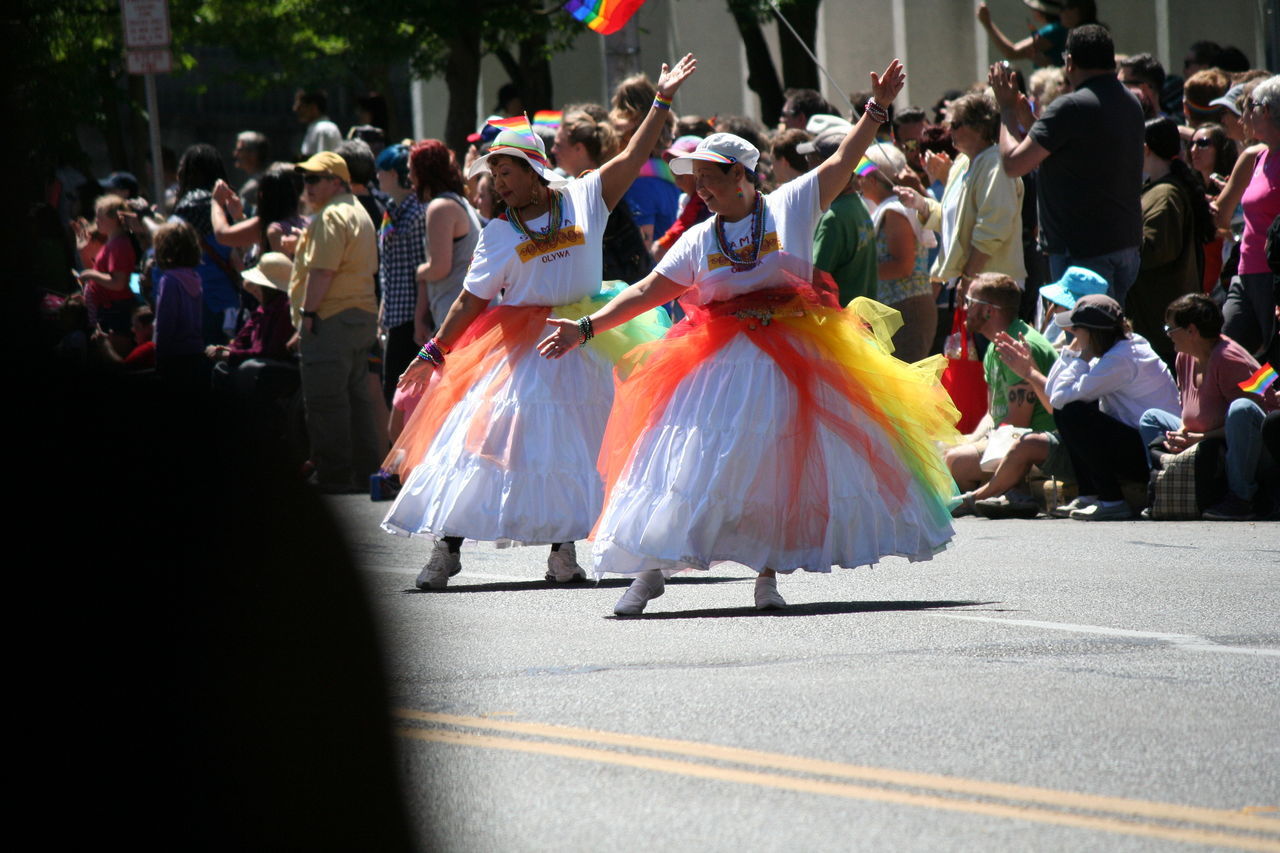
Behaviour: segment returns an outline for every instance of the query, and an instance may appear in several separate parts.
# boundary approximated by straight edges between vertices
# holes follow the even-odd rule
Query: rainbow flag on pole
[[[1248,393],[1261,395],[1277,380],[1277,371],[1269,363],[1264,363],[1251,378],[1238,384],[1242,391]]]
[[[563,8],[594,31],[604,35],[612,34],[625,25],[645,0],[569,0]]]
[[[877,171],[877,166],[870,160],[864,156],[857,165],[854,170],[855,174],[859,176],[865,176]]]
[[[554,130],[559,128],[562,122],[562,112],[557,110],[539,110],[534,114],[533,124],[538,127],[546,127]]]
[[[504,148],[518,149],[543,166],[550,167],[540,140],[535,135],[527,115],[522,115],[498,119],[491,119],[487,121],[489,125],[500,128],[504,131],[511,131],[523,137],[526,141],[520,145],[510,141],[500,142],[496,138],[489,148],[489,153],[501,153]]]

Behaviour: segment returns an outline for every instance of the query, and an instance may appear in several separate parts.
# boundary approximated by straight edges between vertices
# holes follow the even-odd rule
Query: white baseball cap
[[[698,160],[723,164],[741,163],[747,170],[754,172],[759,158],[759,151],[743,138],[733,134],[720,132],[712,134],[701,141],[693,151],[674,158],[668,163],[674,174],[691,174],[693,170],[693,162]]]

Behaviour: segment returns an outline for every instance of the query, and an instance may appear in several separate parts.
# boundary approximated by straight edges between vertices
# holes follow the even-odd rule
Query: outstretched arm
[[[670,302],[681,295],[688,288],[656,272],[652,272],[639,282],[631,285],[601,309],[589,316],[595,334],[614,328],[647,311]],[[583,343],[577,321],[551,317],[546,323],[554,329],[539,345],[539,353],[546,357],[558,358]]]
[[[871,110],[864,110],[863,114],[842,141],[835,155],[829,158],[815,170],[818,174],[820,208],[825,211],[848,184],[853,170],[875,138],[880,123],[871,116]],[[902,63],[896,59],[891,62],[882,75],[870,74],[874,101],[881,107],[887,109],[904,85],[906,75]]]
[[[670,114],[670,109],[652,105],[647,115],[623,151],[599,168],[603,199],[608,209],[612,210],[638,175],[658,141],[663,126]],[[669,102],[684,81],[696,70],[697,62],[692,54],[687,54],[671,69],[664,63],[656,87],[659,98]]]

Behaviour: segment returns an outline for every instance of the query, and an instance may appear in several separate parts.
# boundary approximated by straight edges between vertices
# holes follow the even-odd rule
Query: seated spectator
[[[1074,336],[1047,378],[1046,387],[1061,442],[1067,449],[1079,488],[1079,497],[1055,511],[1055,515],[1088,521],[1128,519],[1133,515],[1121,489],[1121,479],[1146,482],[1148,469],[1146,449],[1137,426],[1146,410],[1175,404],[1178,391],[1164,363],[1141,336],[1133,333],[1119,304],[1104,294],[1083,296],[1069,313],[1059,313],[1054,321]]]
[[[292,261],[280,252],[263,255],[257,266],[245,271],[243,278],[244,287],[258,304],[230,345],[208,347],[205,352],[207,356],[217,361],[224,361],[233,368],[250,359],[265,359],[286,360],[290,358],[288,343],[294,332],[290,316],[290,307],[287,292],[292,269]]]
[[[1053,322],[1054,315],[1063,311],[1070,311],[1081,297],[1090,294],[1105,294],[1107,290],[1107,281],[1094,271],[1081,267],[1069,267],[1063,277],[1058,281],[1041,287],[1039,293],[1044,302],[1045,321],[1040,331],[1060,350],[1067,342],[1065,332],[1062,327]]]
[[[814,236],[813,262],[816,269],[830,274],[837,285],[840,305],[846,306],[857,297],[877,298],[878,260],[879,251],[872,218],[858,193],[859,177],[851,172],[848,182],[819,219]],[[807,171],[817,167],[835,154],[846,135],[842,129],[826,130],[811,142],[800,143],[795,150],[805,158]],[[915,362],[924,356],[911,350],[908,340],[909,332],[895,339],[899,358]],[[912,306],[895,304],[906,320]],[[787,130],[782,134],[794,134],[799,131]],[[880,301],[887,301],[883,293]]]
[[[89,259],[85,257],[91,249],[92,241],[87,228],[81,220],[75,221],[76,238],[82,261],[89,266],[77,275],[84,292],[90,327],[100,327],[108,336],[117,353],[123,356],[132,348],[131,315],[136,300],[129,283],[138,261],[134,247],[119,218],[126,207],[126,201],[113,193],[99,197],[95,205],[95,229],[105,242]]]
[[[988,412],[976,428],[945,454],[945,461],[961,492],[971,492],[991,476],[982,470],[980,463],[987,444],[987,435],[996,425],[1007,424],[1016,427],[1029,427],[1034,432],[1051,432],[1054,428],[1053,415],[1027,380],[1010,369],[991,346],[984,356],[984,374],[989,390]],[[975,278],[965,299],[967,331],[995,340],[1001,333],[1016,341],[1025,341],[1030,348],[1030,355],[1040,373],[1047,376],[1058,354],[1046,339],[1017,316],[1022,294],[1016,283],[1006,275],[984,273]],[[966,501],[953,511],[953,515],[972,514],[972,501]]]
[[[855,180],[868,209],[875,238],[877,266],[875,290],[864,294],[898,310],[902,314],[903,325],[893,336],[896,357],[911,363],[923,359],[929,352],[937,322],[933,288],[928,272],[928,251],[937,242],[931,232],[925,230],[916,214],[906,209],[894,193],[894,186],[908,169],[905,158],[899,150],[889,145],[877,144],[867,150],[864,158],[876,167],[866,174],[856,175]]]
[[[1146,178],[1142,195],[1143,231],[1140,272],[1125,300],[1125,310],[1135,331],[1145,339],[1167,364],[1173,365],[1174,347],[1163,329],[1165,307],[1182,294],[1201,292],[1205,245],[1214,237],[1214,228],[1204,190],[1197,175],[1180,157],[1181,145],[1178,128],[1172,119],[1162,117],[1146,122],[1143,171]]]
[[[202,335],[203,300],[201,278],[197,270],[200,260],[200,245],[195,229],[187,222],[177,221],[162,226],[154,234],[155,261],[159,274],[155,294],[155,330],[156,368],[162,376],[179,380],[208,379],[203,356],[205,348]]]
[[[1248,520],[1255,517],[1252,503],[1256,490],[1256,474],[1260,463],[1262,426],[1265,414],[1280,409],[1280,396],[1274,383],[1262,396],[1246,393],[1239,385],[1251,378],[1260,364],[1236,342],[1223,334],[1223,315],[1215,302],[1201,293],[1182,296],[1170,305],[1166,314],[1169,334],[1177,351],[1176,372],[1181,401],[1178,415],[1173,407],[1148,409],[1141,417],[1139,427],[1144,447],[1160,442],[1167,452],[1179,453],[1211,436],[1225,438],[1228,492],[1224,499],[1203,513],[1206,520]]]

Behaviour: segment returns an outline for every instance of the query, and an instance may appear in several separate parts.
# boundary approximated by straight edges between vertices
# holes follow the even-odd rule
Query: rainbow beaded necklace
[[[765,209],[761,192],[757,190],[755,194],[755,202],[752,215],[751,242],[744,250],[744,255],[740,256],[731,249],[725,231],[723,216],[718,213],[715,217],[714,232],[718,249],[730,261],[735,272],[749,271],[759,264],[759,257],[763,244]]]
[[[544,188],[547,194],[548,214],[548,222],[545,228],[536,231],[532,230],[522,221],[518,212],[514,207],[508,208],[508,219],[518,233],[523,239],[537,243],[554,243],[557,237],[562,217],[562,203],[561,194],[548,188]]]

